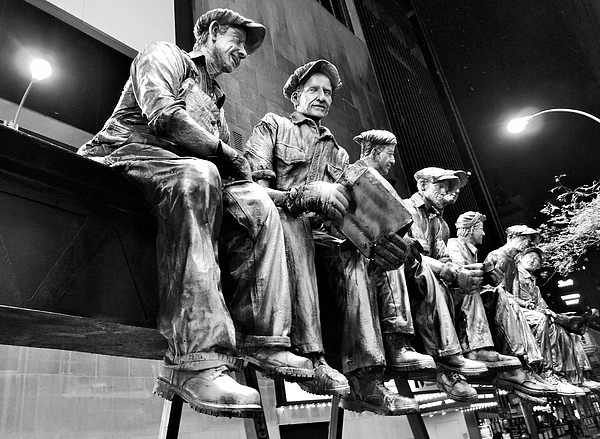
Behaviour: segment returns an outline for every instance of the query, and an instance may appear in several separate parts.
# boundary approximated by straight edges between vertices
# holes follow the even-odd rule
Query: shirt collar
[[[206,71],[205,55],[198,51],[193,50],[187,54],[191,59],[196,67],[197,68],[202,68],[206,74],[207,79],[208,75]],[[220,109],[223,107],[226,97],[225,93],[221,88],[217,81],[213,80],[212,82],[213,90],[214,88],[215,102],[216,106]]]
[[[330,130],[326,127],[320,124],[318,124],[312,119],[299,112],[295,111],[290,116],[291,121],[296,125],[307,124],[311,125],[317,128],[322,138],[328,137],[333,139],[333,135]],[[337,142],[333,142],[337,145],[335,146],[338,147]]]
[[[428,204],[421,194],[418,191],[411,196],[416,208],[423,208],[429,215],[438,216],[442,217],[442,212],[433,206]]]

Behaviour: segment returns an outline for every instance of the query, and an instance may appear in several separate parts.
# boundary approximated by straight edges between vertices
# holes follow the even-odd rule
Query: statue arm
[[[220,140],[202,127],[187,113],[185,103],[179,96],[181,86],[191,67],[180,49],[173,45],[164,43],[154,43],[141,50],[132,64],[131,71],[131,77],[134,93],[143,115],[149,120],[149,125],[159,137],[166,138],[174,142],[194,156],[205,158],[216,153],[219,148]]]

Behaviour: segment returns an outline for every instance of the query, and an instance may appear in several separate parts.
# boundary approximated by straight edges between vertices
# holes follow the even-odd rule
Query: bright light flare
[[[509,122],[507,126],[508,131],[512,133],[518,133],[522,132],[525,128],[526,126],[532,118],[532,116],[524,116],[526,117],[522,117],[514,119]]]
[[[34,59],[31,64],[30,67],[33,82],[37,82],[47,78],[51,75],[52,71],[50,64],[46,61],[42,59]]]

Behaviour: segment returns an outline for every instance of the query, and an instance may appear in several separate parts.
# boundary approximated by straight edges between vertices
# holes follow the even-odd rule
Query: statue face
[[[485,234],[483,223],[479,222],[472,228],[471,235],[473,244],[477,245],[481,245],[483,241],[483,236],[484,238]]]
[[[395,149],[395,145],[386,145],[380,150],[376,160],[376,164],[375,168],[380,174],[384,176],[388,174],[391,168],[395,163],[394,153]]]
[[[315,73],[305,82],[301,90],[292,96],[292,100],[296,107],[296,111],[314,119],[319,120],[327,115],[332,101],[332,88],[330,79],[325,74],[319,73]]]
[[[511,243],[513,248],[514,248],[519,252],[521,252],[531,246],[532,242],[531,238],[527,236],[517,236],[513,238],[512,237]]]
[[[532,272],[540,268],[541,266],[541,258],[536,252],[532,251],[521,257],[520,263],[527,271]]]
[[[239,66],[243,59],[247,58],[247,53],[245,48],[246,34],[245,30],[241,28],[230,25],[226,32],[222,34],[217,31],[216,34],[212,33],[212,37],[214,42],[213,51],[216,63],[222,72],[226,73],[230,73]]]
[[[434,206],[438,209],[442,209],[448,204],[448,200],[446,197],[449,193],[449,183],[446,181],[441,181],[434,183],[430,181],[425,183],[421,191],[422,196]]]
[[[445,197],[446,206],[447,205],[453,204],[457,201],[460,191],[460,189],[456,189],[455,191],[447,193]]]

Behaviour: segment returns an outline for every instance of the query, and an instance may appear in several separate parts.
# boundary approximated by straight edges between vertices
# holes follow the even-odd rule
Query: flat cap
[[[528,235],[534,237],[534,245],[538,243],[541,239],[541,235],[539,231],[536,230],[525,225],[514,225],[506,228],[506,234],[508,238],[519,236],[526,236]]]
[[[365,131],[358,135],[353,138],[354,141],[359,144],[364,140],[369,141],[376,144],[391,145],[396,145],[397,141],[396,136],[392,133],[388,131],[384,130],[378,130],[374,129],[372,130]]]
[[[245,45],[247,53],[250,54],[260,47],[265,38],[266,30],[264,26],[229,9],[223,8],[217,8],[208,11],[198,18],[194,27],[194,34],[197,40],[207,30],[212,22],[215,21],[221,25],[232,25],[240,27],[244,29],[246,33],[246,40]]]
[[[473,211],[469,211],[460,215],[457,219],[455,224],[457,229],[460,228],[469,228],[475,226],[479,222],[483,222],[486,220],[486,216],[478,212]]]
[[[288,79],[283,87],[283,94],[287,99],[291,99],[292,93],[314,73],[323,73],[330,79],[333,93],[337,92],[341,88],[342,84],[337,68],[330,62],[323,59],[312,61],[297,68]]]
[[[460,170],[455,171],[436,167],[427,167],[416,172],[414,175],[415,180],[425,179],[435,183],[442,181],[448,181],[450,185],[450,191],[452,192],[466,185],[470,173]]]
[[[530,247],[526,249],[521,253],[521,257],[529,253],[533,252],[537,253],[541,260],[543,261],[544,257],[544,253],[542,249],[536,246],[532,247]]]

